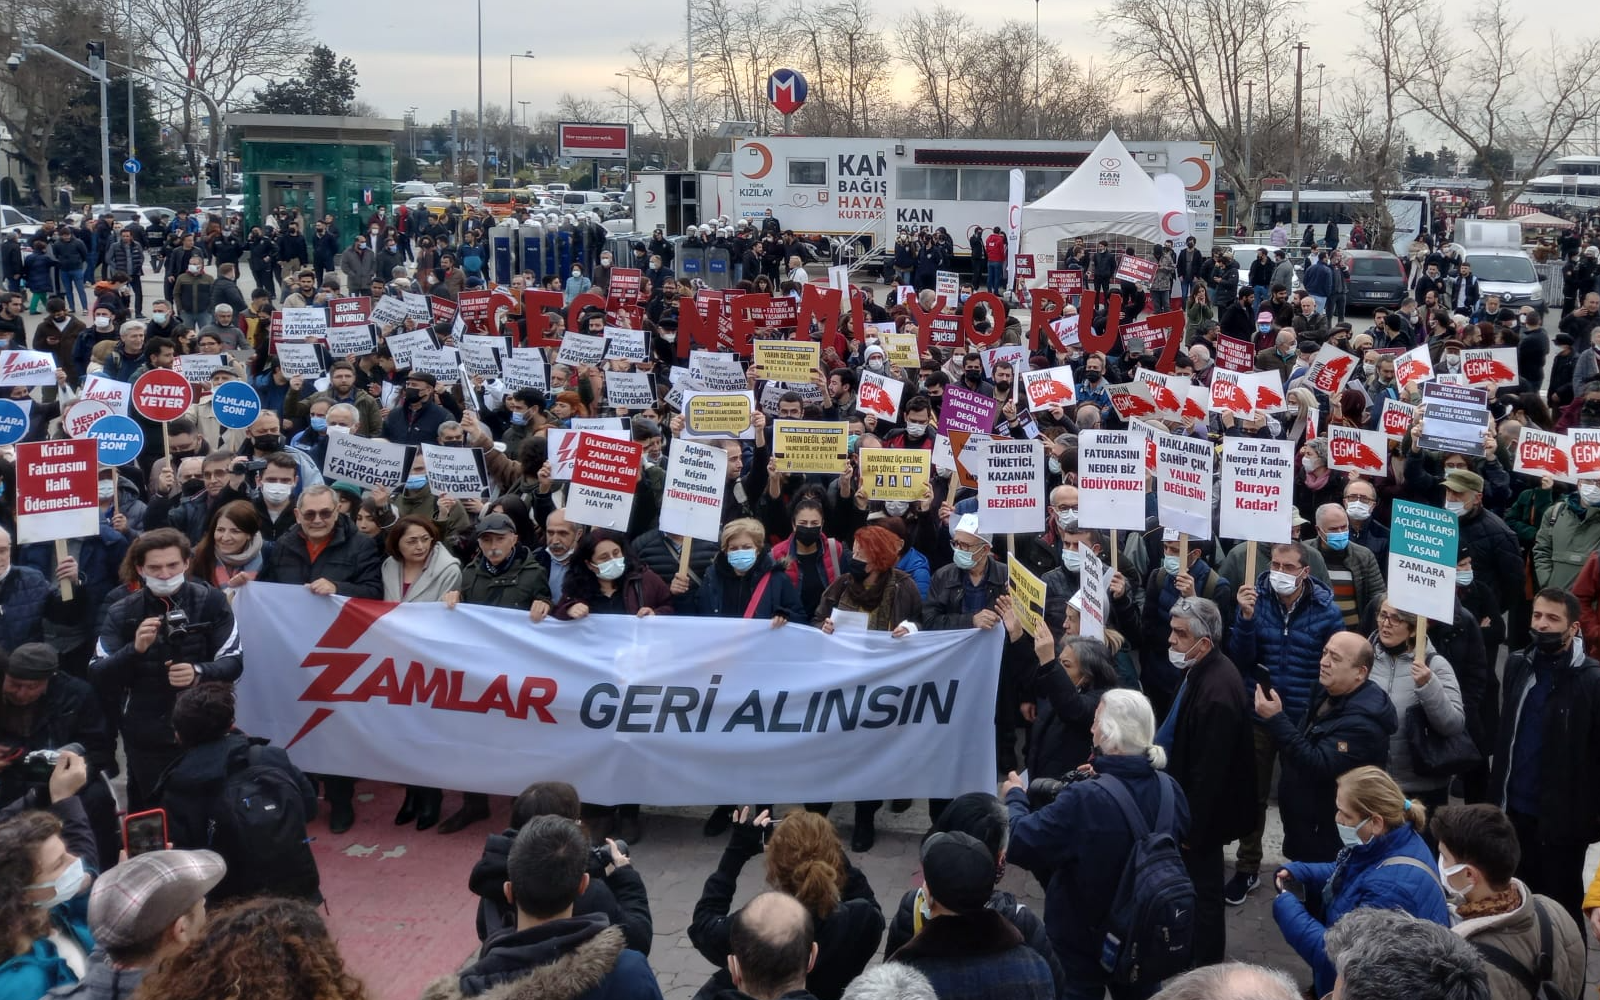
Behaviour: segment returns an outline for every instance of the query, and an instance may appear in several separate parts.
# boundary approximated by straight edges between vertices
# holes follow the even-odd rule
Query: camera
[[[85,748],[80,743],[69,743],[57,749],[43,749],[30,752],[21,759],[24,777],[31,782],[47,782],[55,769],[63,751],[71,752],[81,756],[86,756]]]
[[[612,865],[612,857],[609,845],[602,844],[591,851],[592,864],[602,869]],[[625,840],[614,839],[617,850],[624,858],[631,857],[629,846]]]
[[[12,53],[9,57],[6,64],[8,69],[14,72],[20,69],[24,58],[18,53]]]
[[[1060,778],[1036,778],[1029,782],[1026,794],[1028,798],[1030,811],[1039,811],[1055,800],[1067,785],[1091,779],[1096,776],[1090,771],[1074,770],[1068,772]]]
[[[191,633],[191,627],[189,617],[183,609],[174,607],[169,610],[163,617],[159,628],[159,638],[166,643]]]

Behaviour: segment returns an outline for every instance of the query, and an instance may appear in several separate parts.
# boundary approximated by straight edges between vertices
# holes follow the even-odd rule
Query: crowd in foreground
[[[714,544],[661,531],[664,474],[684,419],[670,405],[680,315],[696,292],[657,257],[644,259],[638,307],[522,313],[519,298],[494,322],[516,344],[633,321],[648,334],[646,358],[564,366],[551,350],[544,390],[478,375],[453,386],[398,364],[383,340],[419,322],[383,329],[371,353],[332,361],[321,377],[285,375],[270,332],[273,307],[321,306],[338,292],[458,294],[449,263],[348,290],[333,273],[295,272],[291,288],[258,287],[247,306],[187,317],[158,300],[154,336],[113,280],[97,293],[90,329],[58,300],[28,329],[20,296],[4,295],[0,330],[58,358],[56,386],[6,390],[30,418],[26,440],[46,439],[91,376],[126,382],[193,352],[220,356],[190,413],[151,433],[137,462],[99,470],[99,532],[66,545],[15,543],[15,469],[0,459],[0,636],[5,652],[0,785],[0,918],[11,948],[0,970],[0,1000],[35,1000],[49,988],[98,995],[208,998],[246,992],[310,998],[362,996],[313,908],[322,895],[307,824],[350,830],[358,775],[303,774],[285,752],[236,729],[233,684],[250,665],[229,596],[256,583],[298,584],[319,595],[513,608],[540,623],[611,614],[745,618],[831,630],[838,608],[891,635],[968,628],[1004,630],[994,730],[963,735],[997,754],[999,791],[930,802],[920,884],[889,913],[848,855],[873,849],[880,802],[852,803],[847,843],[818,802],[783,816],[762,805],[712,811],[704,832],[728,841],[691,920],[690,939],[715,970],[701,997],[981,997],[1294,996],[1283,975],[1226,965],[1225,909],[1270,886],[1275,919],[1319,996],[1523,997],[1550,983],[1570,997],[1582,990],[1587,923],[1600,933],[1600,886],[1585,892],[1584,851],[1600,838],[1600,666],[1584,651],[1600,640],[1600,487],[1513,474],[1518,429],[1564,426],[1600,426],[1600,381],[1588,356],[1545,391],[1545,354],[1530,350],[1516,383],[1495,393],[1489,429],[1472,454],[1426,450],[1414,432],[1391,444],[1383,478],[1335,472],[1320,426],[1370,427],[1385,398],[1401,398],[1389,346],[1435,350],[1439,372],[1469,341],[1539,345],[1543,318],[1474,301],[1475,325],[1410,303],[1364,334],[1325,320],[1325,302],[1275,286],[1244,332],[1289,391],[1283,411],[1172,420],[1162,427],[1219,445],[1237,436],[1296,441],[1294,536],[1275,544],[1181,537],[1160,525],[1150,490],[1146,530],[1117,537],[1079,523],[1078,432],[1127,425],[1109,391],[1157,362],[1141,340],[1102,353],[1044,343],[1024,351],[1027,367],[1071,366],[1077,402],[1028,412],[1015,393],[1020,364],[980,350],[925,350],[914,365],[890,363],[881,328],[804,331],[822,347],[813,381],[771,392],[759,367],[744,370],[758,401],[747,440],[727,440],[720,537]],[[484,947],[468,966],[429,986],[427,996],[655,997],[648,895],[621,846],[648,836],[638,804],[581,802],[569,786],[542,781],[526,790],[470,875]],[[1047,513],[1035,530],[996,538],[982,528],[973,491],[942,469],[918,500],[872,500],[858,469],[865,448],[936,449],[950,386],[994,400],[994,434],[1044,439]],[[607,397],[609,372],[652,374],[657,399],[625,414],[644,461],[627,529],[588,529],[565,516],[569,484],[555,477],[548,434],[583,418],[623,416]],[[1389,506],[1399,498],[1453,512],[1462,531],[1454,616],[1426,623],[1388,601]],[[379,490],[324,476],[329,440],[344,435],[481,450],[490,485],[483,497],[434,493],[420,452],[405,480]],[[847,421],[851,456],[835,474],[781,472],[766,432],[777,418]],[[443,789],[411,788],[396,821],[455,835],[490,818],[487,799],[470,793],[446,816]],[[236,379],[255,385],[265,406],[249,428],[222,428],[206,395]],[[1215,377],[1219,323],[1200,318],[1172,364],[1201,384]],[[1084,547],[1112,562],[1105,630],[1085,635]],[[1007,583],[1010,556],[1044,580],[1044,626],[1031,636]],[[1332,399],[1305,378],[1325,342],[1353,352],[1356,376]],[[1236,304],[1254,297],[1222,252],[1193,276]],[[863,372],[904,383],[893,418],[861,412]],[[995,888],[1008,862],[1045,886],[1042,916]],[[1261,841],[1275,772],[1286,856],[1269,864]],[[1020,347],[1025,331],[977,309],[973,337]],[[165,819],[155,844],[133,841],[118,820],[158,808]],[[737,878],[759,856],[769,891],[735,912]],[[864,313],[903,332],[919,313],[865,295]],[[1562,319],[1562,339],[1600,327],[1600,295]],[[1467,294],[1444,254],[1431,265],[1447,302]],[[760,274],[745,291],[801,294],[801,269],[781,283]],[[236,281],[238,272],[195,253],[184,266]]]

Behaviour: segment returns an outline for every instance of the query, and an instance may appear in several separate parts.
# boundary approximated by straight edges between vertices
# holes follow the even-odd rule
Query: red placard
[[[131,404],[135,412],[149,420],[159,423],[167,423],[183,415],[193,403],[192,388],[181,373],[168,369],[152,369],[144,374],[134,383]]]
[[[1047,287],[1058,292],[1063,295],[1074,295],[1081,294],[1084,289],[1084,272],[1076,269],[1069,270],[1052,270],[1047,272]]]
[[[368,325],[371,306],[370,296],[351,296],[328,299],[329,313],[328,327],[358,327]]]
[[[591,433],[582,434],[575,455],[571,484],[630,493],[637,487],[640,474],[639,463],[642,446],[636,443],[616,440]]]
[[[1035,254],[1020,254],[1015,255],[1015,276],[1020,279],[1030,279],[1035,277]]]
[[[439,296],[429,295],[429,304],[432,324],[449,323],[455,318],[457,307],[454,301]]]
[[[490,322],[493,292],[485,289],[463,290],[458,297],[457,306],[466,331],[470,333],[491,333]]]
[[[1251,342],[1220,336],[1216,346],[1216,363],[1223,369],[1238,373],[1247,373],[1254,370],[1255,351]]]
[[[17,542],[24,543],[78,537],[95,533],[98,517],[97,483],[99,467],[97,442],[89,438],[17,444],[16,449],[17,504],[16,508]]]
[[[928,322],[928,339],[931,346],[952,350],[960,344],[962,321],[961,316],[949,315],[931,317]]]
[[[615,301],[619,307],[625,308],[636,304],[639,300],[642,274],[641,270],[629,268],[613,268],[610,275],[607,291],[610,299]]]
[[[1141,282],[1148,282],[1154,279],[1156,268],[1155,262],[1130,254],[1123,254],[1114,277],[1118,281]]]

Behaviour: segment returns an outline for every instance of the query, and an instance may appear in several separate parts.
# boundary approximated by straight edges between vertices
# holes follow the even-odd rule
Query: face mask
[[[964,372],[963,381],[970,385],[976,385],[980,384],[982,380],[982,376],[980,372],[972,372]]]
[[[318,432],[325,432],[327,428],[326,416],[318,416],[312,415],[309,421],[311,429]]]
[[[846,569],[848,574],[857,582],[864,581],[868,575],[869,569],[866,563],[859,559],[853,557],[848,561]]]
[[[1315,456],[1308,455],[1301,458],[1301,463],[1303,468],[1307,473],[1314,472],[1319,466],[1319,459]]]
[[[180,488],[182,495],[186,497],[191,497],[196,496],[204,491],[204,483],[200,480],[189,480],[182,483]]]
[[[341,425],[327,425],[326,432],[330,435],[334,435],[347,434],[351,433],[351,428]]]
[[[909,438],[914,440],[922,438],[926,433],[928,425],[922,422],[908,422],[905,427],[906,433]]]
[[[1473,570],[1458,570],[1457,577],[1457,583],[1458,587],[1470,587],[1475,578]]]
[[[1299,575],[1274,570],[1269,572],[1269,581],[1274,592],[1280,595],[1287,595],[1293,592],[1299,584]]]
[[[807,545],[815,545],[821,540],[821,526],[795,526],[793,534],[796,542]]]
[[[885,512],[891,516],[899,517],[904,515],[909,508],[909,501],[886,501],[884,505]]]
[[[752,549],[731,551],[727,555],[728,561],[731,567],[740,572],[746,572],[754,566],[759,553]]]
[[[571,272],[572,277],[576,278],[581,276],[581,271],[576,269]]]
[[[520,426],[527,424],[527,411],[512,411],[510,417],[512,424]]]
[[[1178,556],[1174,555],[1167,555],[1163,557],[1162,566],[1165,572],[1170,576],[1176,576],[1180,571],[1180,565]]]
[[[410,475],[405,481],[405,489],[416,490],[426,487],[427,483],[427,479],[426,475]]]
[[[1075,529],[1078,523],[1079,517],[1079,512],[1075,509],[1057,511],[1055,515],[1057,526],[1064,531],[1070,531]]]
[[[1580,497],[1584,504],[1590,506],[1600,505],[1600,484],[1584,482],[1579,484],[1579,491]]]
[[[609,255],[600,257],[600,263],[604,266],[611,266],[612,259]]]
[[[112,324],[111,318],[106,316],[96,316],[94,319],[94,324],[97,329],[109,329]]]
[[[262,434],[252,437],[252,446],[255,452],[262,453],[272,453],[282,449],[282,434]]]
[[[1458,501],[1446,500],[1444,505],[1446,510],[1459,516],[1466,512],[1466,504],[1462,501]]]
[[[1348,847],[1358,847],[1364,843],[1359,832],[1368,820],[1364,820],[1359,824],[1353,827],[1340,824],[1336,825],[1341,842]]]
[[[974,553],[969,552],[959,549],[952,549],[952,555],[953,561],[956,566],[964,570],[970,570],[976,564],[976,558]]]
[[[84,885],[87,875],[84,861],[77,857],[57,878],[50,882],[27,886],[28,889],[38,889],[49,888],[54,891],[50,899],[34,902],[35,907],[49,909],[74,897]]]
[[[1063,470],[1060,463],[1055,457],[1050,457],[1047,461],[1048,470],[1050,474],[1059,476]]]
[[[279,505],[288,501],[293,494],[293,485],[280,483],[264,483],[261,487],[261,494],[264,500],[270,504]]]
[[[1082,569],[1083,558],[1081,552],[1070,549],[1063,551],[1062,556],[1064,567],[1073,572],[1078,572]]]
[[[1167,655],[1170,663],[1179,670],[1186,670],[1190,665],[1187,652],[1182,652],[1169,648]]]
[[[422,389],[415,387],[405,387],[404,394],[405,401],[409,404],[414,404],[420,401],[422,397]]]
[[[1460,354],[1445,354],[1443,357],[1443,362],[1446,369],[1453,371],[1460,367]]]
[[[366,242],[357,242],[354,247],[359,251],[364,251],[366,248]]]
[[[1543,632],[1536,629],[1531,629],[1530,634],[1533,643],[1540,652],[1547,653],[1556,653],[1565,645],[1566,637],[1563,632]]]
[[[857,450],[860,435],[852,434],[847,436],[847,450],[850,454],[854,454]]]
[[[1340,532],[1328,532],[1325,537],[1328,548],[1335,551],[1344,551],[1348,547],[1350,540],[1350,534],[1347,530]]]
[[[113,480],[100,480],[97,487],[98,497],[100,501],[106,501],[111,499],[115,496],[117,488],[117,483]]]
[[[163,312],[158,312],[151,315],[151,321],[158,325],[164,325],[168,320],[168,314]]]
[[[1454,876],[1466,870],[1468,866],[1462,862],[1452,866],[1446,866],[1441,853],[1437,859],[1437,866],[1440,877],[1440,883],[1441,887],[1452,901],[1461,901],[1473,890],[1474,884],[1470,882],[1464,887],[1460,889],[1454,888],[1448,880]]]
[[[193,274],[199,274],[201,270],[201,266],[197,264],[192,264],[188,266],[188,273]]]
[[[1361,501],[1352,501],[1347,504],[1346,510],[1350,519],[1357,521],[1365,521],[1371,518],[1372,511],[1372,507],[1366,503]]]
[[[154,595],[160,597],[170,596],[178,592],[183,587],[184,579],[182,574],[166,579],[160,579],[145,574],[141,574],[144,585]]]
[[[600,563],[593,569],[600,580],[612,581],[621,577],[626,569],[626,561],[624,557],[617,557]]]

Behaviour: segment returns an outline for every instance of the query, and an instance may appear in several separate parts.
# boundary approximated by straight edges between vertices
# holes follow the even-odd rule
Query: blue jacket
[[[926,556],[914,548],[908,548],[897,563],[896,567],[911,576],[917,586],[920,595],[923,600],[927,599],[931,578],[930,565]]]
[[[41,621],[52,594],[60,594],[42,572],[29,566],[13,564],[12,569],[0,583],[0,647],[11,650],[24,643],[41,639]]]
[[[47,253],[35,251],[28,254],[24,260],[22,276],[28,291],[47,294],[52,291],[52,274],[57,262]]]
[[[1287,943],[1312,967],[1316,995],[1325,995],[1332,989],[1336,973],[1323,948],[1325,932],[1344,915],[1358,908],[1395,909],[1449,928],[1451,920],[1436,874],[1436,860],[1422,837],[1408,823],[1356,847],[1344,848],[1333,863],[1290,862],[1283,867],[1305,886],[1308,897],[1319,894],[1324,903],[1325,920],[1320,921],[1307,910],[1306,905],[1290,893],[1279,893],[1273,904],[1274,917]],[[1415,864],[1393,859],[1410,858]]]
[[[742,577],[736,575],[728,564],[725,553],[719,553],[703,576],[703,582],[695,593],[693,614],[709,617],[768,619],[781,614],[791,622],[808,623],[797,586],[773,560],[769,552],[762,552],[753,568]],[[748,605],[763,577],[767,578],[766,587],[752,612],[746,615]]]
[[[1307,293],[1317,296],[1326,297],[1332,293],[1333,280],[1332,269],[1326,264],[1319,261],[1310,265],[1305,271],[1302,278],[1303,285]]]
[[[1067,785],[1053,802],[1037,813],[1030,813],[1025,791],[1016,788],[1006,795],[1011,831],[1007,859],[1047,881],[1044,916],[1047,933],[1066,971],[1097,969],[1102,942],[1096,933],[1103,926],[1134,839],[1111,795],[1093,779]],[[1158,781],[1170,784],[1175,795],[1175,834],[1180,841],[1188,834],[1190,818],[1187,800],[1175,780],[1156,771],[1145,756],[1099,756],[1093,760],[1097,773],[1121,778],[1149,823],[1154,824],[1160,796]]]
[[[1318,683],[1320,658],[1327,639],[1344,628],[1344,621],[1327,584],[1313,576],[1308,577],[1309,588],[1287,613],[1269,584],[1269,573],[1261,573],[1256,582],[1258,597],[1254,619],[1247,619],[1236,612],[1229,641],[1229,656],[1244,674],[1249,688],[1255,689],[1249,673],[1261,665],[1271,673],[1272,685],[1283,701],[1285,712],[1296,725],[1303,719]]]

